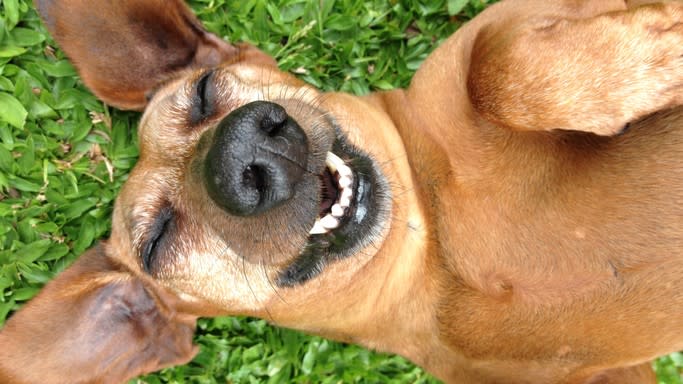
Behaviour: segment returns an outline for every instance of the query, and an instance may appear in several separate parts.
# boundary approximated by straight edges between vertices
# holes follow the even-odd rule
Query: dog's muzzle
[[[233,111],[220,122],[217,128],[212,145],[206,157],[204,178],[209,196],[220,206],[230,214],[238,216],[253,216],[267,211],[290,199],[293,195],[297,184],[305,173],[308,156],[308,147],[307,138],[301,127],[290,117],[282,106],[271,102],[257,101],[245,105]]]

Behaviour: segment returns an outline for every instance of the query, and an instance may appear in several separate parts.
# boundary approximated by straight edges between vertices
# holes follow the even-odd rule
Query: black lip
[[[354,172],[355,179],[353,187],[354,191],[351,207],[344,217],[339,227],[329,233],[310,236],[309,241],[303,252],[288,266],[279,274],[276,281],[279,286],[290,287],[301,284],[313,278],[322,272],[327,264],[353,255],[374,240],[381,234],[383,223],[387,217],[390,209],[390,191],[387,182],[372,158],[360,149],[350,144],[340,130],[336,127],[336,139],[331,151],[346,161]]]

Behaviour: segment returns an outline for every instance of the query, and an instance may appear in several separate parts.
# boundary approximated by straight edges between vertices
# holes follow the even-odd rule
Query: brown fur
[[[404,355],[448,383],[655,383],[649,360],[683,348],[683,9],[680,1],[640,6],[651,1],[509,0],[492,6],[453,35],[427,59],[407,89],[356,97],[339,93],[323,94],[277,69],[272,61],[252,47],[225,44],[203,30],[184,4],[142,0],[97,4],[78,0],[38,1],[39,9],[53,35],[76,64],[87,85],[102,99],[119,107],[142,108],[145,93],[156,90],[140,123],[141,158],[117,200],[111,238],[87,254],[8,321],[0,336],[0,381],[13,383],[116,382],[193,358],[189,328],[197,316],[244,314],[265,317],[276,324]],[[240,105],[263,99],[280,103],[301,126],[311,142],[310,169],[320,172],[334,132],[324,116],[333,116],[350,142],[371,155],[391,186],[392,206],[387,219],[364,247],[351,256],[331,262],[312,280],[290,287],[273,285],[276,276],[300,254],[312,222],[307,198],[294,198],[264,215],[246,218],[230,217],[212,201],[203,185],[200,169],[218,122]],[[139,253],[157,215],[167,206],[177,215],[151,272],[144,273]],[[217,66],[212,79],[217,93],[211,115],[196,123],[189,118],[194,83],[204,68]],[[92,295],[114,289],[126,305],[93,302]],[[104,322],[108,340],[92,329],[103,319],[124,317],[126,322]],[[92,56],[92,46],[107,34],[108,50]],[[138,22],[156,26],[151,36],[141,31]],[[76,350],[94,351],[75,360],[67,358]],[[130,359],[123,364],[111,358],[122,354]],[[90,19],[87,29],[75,20]],[[149,333],[149,320],[159,328]]]

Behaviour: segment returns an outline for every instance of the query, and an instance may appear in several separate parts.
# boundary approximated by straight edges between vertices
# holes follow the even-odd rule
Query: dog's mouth
[[[340,227],[353,212],[351,204],[355,189],[353,171],[340,157],[329,151],[326,157],[326,167],[323,173],[319,177],[321,184],[321,195],[320,212],[313,226],[309,232],[312,235],[319,235],[326,234]]]
[[[302,253],[279,274],[277,283],[282,286],[293,286],[303,283],[321,273],[328,263],[354,255],[366,246],[379,238],[387,225],[390,208],[390,192],[384,177],[370,156],[348,143],[344,135],[337,131],[337,139],[326,156],[325,167],[319,176],[321,195],[318,215],[309,232],[309,240]]]

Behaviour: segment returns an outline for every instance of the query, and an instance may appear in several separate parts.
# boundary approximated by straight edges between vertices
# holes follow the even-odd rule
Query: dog
[[[505,0],[492,5],[439,46],[421,66],[408,88],[359,96],[321,92],[277,68],[275,61],[251,45],[227,43],[206,31],[181,0],[36,0],[37,8],[51,34],[73,62],[87,87],[112,107],[145,110],[139,126],[140,158],[116,201],[111,237],[85,253],[9,320],[0,334],[0,383],[116,383],[169,366],[188,362],[198,352],[191,339],[197,317],[240,314],[266,318],[278,325],[405,356],[447,383],[656,383],[649,361],[683,347],[683,2],[548,0]]]

